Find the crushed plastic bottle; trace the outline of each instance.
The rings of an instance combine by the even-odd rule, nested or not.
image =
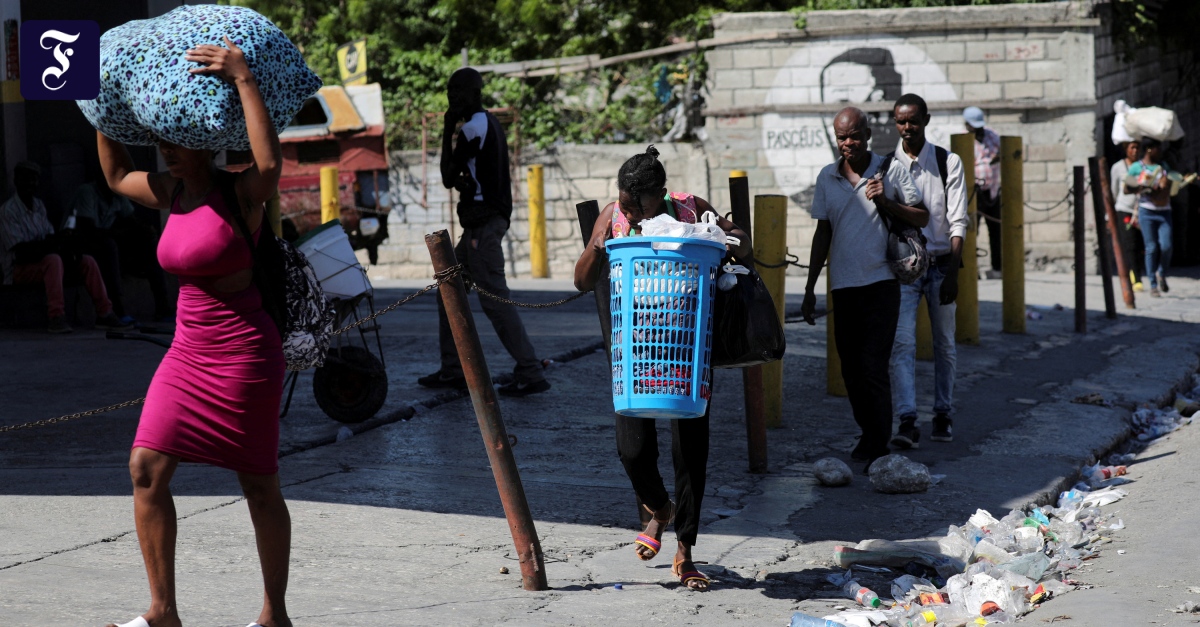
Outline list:
[[[853,599],[858,603],[864,607],[879,608],[882,602],[876,593],[869,589],[860,585],[856,580],[849,580],[842,587],[842,594],[848,598]]]
[[[844,623],[837,622],[830,620],[815,617],[799,612],[795,612],[792,617],[789,627],[847,627]]]
[[[1039,580],[1050,564],[1051,560],[1044,553],[1038,552],[1034,552],[1017,558],[997,568],[1021,575],[1035,582]]]
[[[1086,469],[1088,482],[1093,486],[1096,486],[1115,477],[1123,476],[1127,474],[1127,467],[1122,465],[1116,466],[1101,466],[1097,465]]]

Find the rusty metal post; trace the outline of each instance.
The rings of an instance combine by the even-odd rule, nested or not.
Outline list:
[[[751,473],[759,474],[767,472],[768,462],[762,365],[742,368],[749,467]],[[748,180],[745,171],[734,171],[730,173],[729,184],[730,204],[733,222],[744,230],[753,243]],[[745,260],[749,266],[753,260]]]
[[[1122,287],[1123,299],[1128,308],[1134,308],[1133,293],[1117,229],[1122,227],[1116,216],[1106,166],[1106,160],[1102,157],[1090,157],[1089,162],[1092,194],[1097,226],[1097,241],[1101,257],[1106,307],[1106,317],[1112,319],[1117,317],[1114,294],[1111,282],[1111,271],[1115,267]],[[1104,224],[1108,224],[1107,231],[1111,242],[1112,260],[1109,259],[1105,245],[1106,234]]]
[[[548,586],[540,544],[496,397],[461,276],[440,284],[439,290],[451,328],[500,497],[519,560],[524,590],[531,591],[547,590]],[[449,234],[444,230],[424,236],[435,272],[444,272],[457,264]]]
[[[1086,256],[1084,215],[1084,166],[1073,166],[1073,191],[1074,219],[1073,232],[1075,256],[1075,310],[1074,314],[1075,332],[1080,333],[1087,333],[1086,290]]]

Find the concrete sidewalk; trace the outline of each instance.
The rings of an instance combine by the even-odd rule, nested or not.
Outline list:
[[[295,523],[289,606],[297,625],[555,624],[784,624],[795,609],[818,613],[839,602],[822,579],[832,566],[832,546],[872,538],[923,538],[983,507],[998,512],[1052,495],[1088,458],[1124,436],[1129,405],[1160,399],[1197,367],[1200,284],[1194,272],[1172,280],[1172,294],[1157,300],[1139,293],[1139,309],[1104,320],[1098,279],[1089,283],[1089,335],[1072,334],[1073,313],[1052,307],[1074,303],[1070,275],[1029,274],[1026,301],[1045,314],[1022,336],[1000,335],[999,281],[980,282],[982,346],[960,348],[955,443],[925,443],[910,455],[947,479],[924,495],[891,496],[874,493],[860,474],[849,488],[821,489],[811,477],[810,463],[829,454],[847,459],[856,431],[846,399],[826,397],[824,325],[788,324],[784,428],[769,431],[770,475],[748,475],[739,375],[731,370],[717,373],[710,466],[697,558],[718,583],[706,594],[681,589],[670,574],[669,554],[643,564],[632,553],[637,519],[631,490],[616,456],[604,354],[580,352],[600,340],[594,306],[588,297],[556,309],[522,312],[540,355],[571,357],[547,371],[554,388],[547,395],[500,401],[542,542],[551,591],[522,592],[512,545],[469,402],[420,389],[414,378],[437,369],[435,301],[426,296],[382,319],[391,391],[383,412],[348,441],[332,443],[339,426],[319,412],[311,395],[311,372],[302,377],[291,412],[283,421],[281,474]],[[126,460],[139,413],[133,409],[0,437],[0,621],[15,625],[95,625],[128,620],[146,609],[148,595],[133,523]],[[256,617],[262,593],[252,530],[232,472],[185,464],[174,483],[179,517],[179,600],[186,624],[241,626]],[[141,396],[163,350],[148,344],[106,341],[96,331],[51,338],[35,331],[1,331],[3,426]],[[569,284],[514,281],[519,300],[543,302],[564,296]],[[480,311],[475,313],[494,376],[513,367]],[[919,362],[920,405],[926,413],[931,403],[931,363]],[[410,291],[411,285],[387,282],[376,298],[381,306]],[[669,428],[660,428],[662,473],[670,485]],[[1099,391],[1115,408],[1070,403],[1071,398]],[[798,286],[789,285],[789,306],[799,306]]]

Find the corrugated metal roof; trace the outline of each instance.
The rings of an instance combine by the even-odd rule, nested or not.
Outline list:
[[[363,130],[366,125],[343,87],[339,86],[325,86],[320,89],[318,93],[324,100],[331,114],[328,131],[334,133]]]

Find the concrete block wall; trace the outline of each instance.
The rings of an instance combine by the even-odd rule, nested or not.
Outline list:
[[[530,277],[527,173],[529,164],[542,164],[550,273],[552,278],[570,278],[583,245],[575,205],[586,200],[597,200],[602,207],[617,198],[616,176],[621,164],[628,158],[645,150],[645,144],[622,145],[568,145],[522,154],[522,166],[516,168],[519,179],[514,190],[514,210],[505,245],[508,276]],[[382,278],[427,278],[432,274],[424,239],[424,234],[443,229],[452,229],[456,237],[461,234],[454,211],[454,202],[441,183],[437,152],[430,152],[424,169],[420,151],[398,151],[391,154],[391,185],[397,204],[389,220],[389,239],[379,250],[379,265],[369,269],[370,276]],[[701,148],[685,143],[656,145],[668,174],[667,187],[673,191],[686,191],[704,197],[709,194],[707,161]],[[423,203],[422,181],[427,181],[424,193],[427,200]]]
[[[726,203],[729,170],[748,170],[752,193],[789,195],[788,247],[805,261],[816,222],[808,215],[813,185],[820,168],[833,161],[832,116],[843,103],[866,103],[882,111],[873,122],[878,153],[890,152],[898,139],[890,124],[887,104],[906,91],[923,95],[933,108],[930,135],[937,143],[949,147],[949,134],[963,132],[960,110],[971,103],[986,107],[990,126],[1000,134],[1024,138],[1027,261],[1035,268],[1070,269],[1072,261],[1070,188],[1073,164],[1084,164],[1096,151],[1094,135],[1096,84],[1093,60],[1095,23],[1083,3],[1062,2],[1033,5],[808,13],[806,33],[795,31],[794,17],[786,13],[728,14],[715,17],[716,38],[743,36],[770,30],[794,33],[782,41],[758,42],[713,49],[707,53],[710,70],[706,148],[714,197]]]

